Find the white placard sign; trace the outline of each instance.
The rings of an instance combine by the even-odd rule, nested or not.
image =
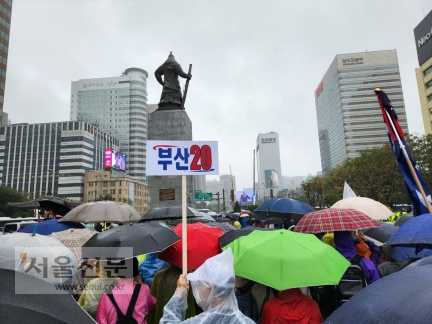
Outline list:
[[[219,175],[218,154],[218,141],[176,141],[148,140],[147,146],[146,175],[151,176],[176,175]]]

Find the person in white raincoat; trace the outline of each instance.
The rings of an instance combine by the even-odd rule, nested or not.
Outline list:
[[[187,275],[187,277],[181,275],[177,283],[177,288],[173,296],[164,308],[164,314],[160,321],[160,324],[182,323],[199,324],[204,323],[217,324],[243,324],[256,323],[247,317],[239,310],[234,291],[235,282],[234,267],[233,269],[234,258],[231,250],[229,247],[226,251],[209,259],[193,273]],[[190,281],[193,293],[197,303],[203,310],[204,312],[194,317],[184,320],[187,303],[187,291],[189,283],[186,278]]]

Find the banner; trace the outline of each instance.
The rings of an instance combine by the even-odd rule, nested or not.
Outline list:
[[[146,176],[152,176],[175,175],[219,175],[218,156],[218,143],[215,141],[174,141],[150,140],[147,143]]]
[[[343,199],[353,197],[357,197],[353,190],[351,188],[347,183],[348,182],[344,182],[344,188],[343,195]]]

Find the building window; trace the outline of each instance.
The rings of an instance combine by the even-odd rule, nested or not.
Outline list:
[[[115,186],[116,184],[116,182],[115,181],[111,181],[111,186]]]
[[[425,84],[426,88],[427,89],[431,87],[432,85],[432,80],[431,80]]]
[[[118,194],[121,194],[121,189],[118,189]]]
[[[428,99],[428,101],[432,101],[432,94],[427,97]]]
[[[110,192],[110,194],[115,194],[115,189],[111,189]]]
[[[107,181],[103,181],[103,187],[107,187],[108,186],[108,182]]]
[[[108,191],[107,190],[103,190],[103,195],[107,195]]]
[[[432,73],[432,66],[431,66],[424,71],[424,76],[426,76],[431,73]]]

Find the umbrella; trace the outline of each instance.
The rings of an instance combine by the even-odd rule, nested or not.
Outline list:
[[[386,323],[430,323],[431,319],[430,308],[430,301],[432,297],[432,291],[430,287],[432,284],[432,258],[430,257],[419,261],[415,262],[404,269],[391,275],[384,277],[363,289],[352,297],[332,314],[324,323],[330,324],[343,323],[367,323],[371,324]]]
[[[206,223],[206,225],[219,228],[225,233],[235,230],[239,230],[236,227],[229,223],[225,222],[208,222],[210,223]]]
[[[372,228],[364,230],[363,233],[367,236],[380,242],[384,243],[397,231],[399,227],[391,223],[378,222],[380,225],[380,227]]]
[[[419,248],[424,247],[432,248],[432,214],[425,214],[413,218],[401,226],[387,241],[386,245],[391,246],[396,246],[415,247],[420,244]]]
[[[57,239],[64,245],[71,250],[79,263],[82,259],[81,248],[91,237],[98,233],[85,228],[83,229],[70,229],[60,232],[52,233],[51,236]]]
[[[160,252],[181,239],[173,230],[171,230],[168,226],[152,223],[139,223],[137,224],[129,224],[118,226],[93,236],[83,245],[82,254],[84,258],[94,258],[97,256],[91,254],[93,253],[92,249],[84,249],[87,248],[108,248],[113,253],[110,253],[109,257],[124,258],[155,252]],[[125,256],[122,249],[114,249],[117,248],[121,248],[126,247],[133,248],[132,255]]]
[[[219,244],[221,248],[229,244],[240,237],[249,235],[251,233],[256,230],[275,230],[272,228],[260,228],[252,226],[247,226],[247,227],[240,229],[238,229],[235,231],[228,232],[219,238]]]
[[[352,209],[344,209],[328,208],[305,214],[295,227],[295,232],[312,233],[316,233],[340,231],[353,231],[365,228],[381,227],[378,223],[360,211]]]
[[[414,217],[413,213],[408,213],[410,214],[406,214],[397,219],[395,223],[393,224],[400,227],[401,226],[406,222]]]
[[[331,208],[346,209],[354,209],[358,210],[362,212],[371,218],[377,220],[384,220],[390,217],[393,213],[391,210],[381,203],[372,199],[364,197],[351,197],[340,200],[334,204]]]
[[[213,222],[216,220],[213,217],[208,214],[204,212],[200,212],[201,216],[202,214],[201,218],[207,220],[211,222]]]
[[[31,224],[27,226],[19,232],[24,233],[33,233],[36,229],[35,233],[43,235],[49,235],[55,232],[58,232],[70,229],[71,228],[85,228],[81,223],[69,222],[61,222],[57,219],[49,219],[51,220],[44,221],[39,223]]]
[[[280,218],[269,218],[265,220],[264,219],[263,224],[283,224],[284,222],[284,220]]]
[[[250,234],[239,238],[227,245],[223,249],[231,248],[234,255],[234,268],[235,274],[279,290],[301,287],[328,285],[337,285],[350,263],[338,252],[332,247],[320,241],[315,235],[291,232],[286,230],[276,230],[274,231],[254,231]]]
[[[218,238],[223,235],[223,231],[221,229],[213,227],[200,223],[196,223],[194,224],[187,224],[187,262],[188,270],[192,270],[196,269],[204,263],[207,259],[220,253],[220,250],[218,242]],[[177,242],[161,253],[159,253],[159,258],[182,268],[182,242]],[[182,238],[182,224],[180,224],[172,229]]]
[[[220,217],[222,218],[216,218],[216,222],[222,223],[223,222],[227,222],[231,223],[231,220],[228,218]]]
[[[109,201],[99,201],[97,202],[91,202],[83,204],[73,209],[60,220],[60,222],[69,221],[84,223],[93,223],[100,222],[115,223],[138,222],[141,217],[137,211],[131,206],[125,203]]]
[[[71,295],[65,291],[57,289],[55,286],[25,274],[11,270],[0,269],[0,323],[18,323],[22,324],[45,323],[94,323],[93,319],[78,305]]]
[[[24,272],[35,277],[54,284],[60,284],[67,280],[72,278],[76,274],[77,262],[72,252],[59,241],[53,237],[37,234],[33,235],[25,233],[15,233],[0,236],[0,268],[5,269],[15,270],[19,272]],[[61,267],[64,263],[64,273]]]
[[[182,219],[182,206],[171,206],[167,207],[160,207],[152,208],[142,217],[141,221],[152,220],[161,220],[178,219]],[[187,206],[187,217],[202,217],[202,215],[195,209]]]
[[[66,201],[60,198],[54,197],[48,197],[40,200],[38,200],[40,208],[42,208],[46,210],[54,210],[55,213],[63,216],[73,209],[72,205]]]
[[[256,212],[266,212],[271,213],[272,216],[277,217],[281,217],[285,218],[287,216],[284,214],[296,214],[303,215],[310,212],[313,212],[314,210],[312,207],[300,201],[292,199],[286,198],[277,198],[271,205],[267,207],[265,203],[256,209]]]
[[[249,217],[250,215],[246,213],[244,213],[239,216],[241,217]]]
[[[262,211],[263,212],[267,212],[270,207],[277,201],[277,198],[273,198],[266,201],[258,207],[255,211],[256,212]]]
[[[265,215],[255,213],[251,213],[250,216],[250,217],[255,219],[258,220],[263,220],[267,219],[267,216]]]

